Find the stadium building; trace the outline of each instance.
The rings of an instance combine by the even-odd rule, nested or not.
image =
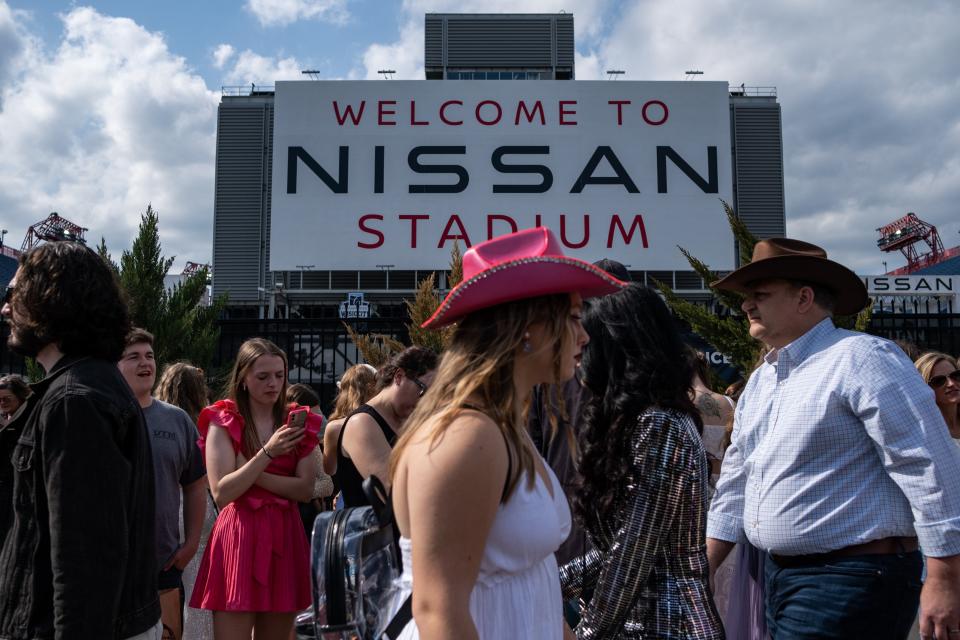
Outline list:
[[[280,220],[271,218],[279,197],[290,199],[304,179],[321,177],[332,190],[348,181],[345,167],[337,179],[334,160],[315,161],[312,149],[283,142],[275,159],[275,132],[286,125],[278,120],[278,94],[309,95],[313,85],[333,85],[307,80],[270,87],[224,87],[218,115],[213,242],[213,295],[229,294],[229,317],[257,318],[336,317],[363,299],[370,313],[386,318],[405,314],[402,303],[425,275],[435,272],[443,289],[447,261],[415,250],[356,263],[331,251],[305,251],[299,241],[339,242],[305,225],[300,239],[287,221],[283,241],[271,236]],[[562,14],[426,14],[425,19],[425,81],[405,82],[391,80],[387,69],[383,80],[339,84],[346,90],[382,90],[395,86],[415,96],[434,96],[446,86],[475,95],[479,87],[461,81],[496,81],[496,95],[537,94],[540,86],[549,98],[566,86],[584,95],[639,85],[663,86],[668,95],[687,96],[701,82],[631,83],[616,78],[599,82],[577,81],[574,62],[574,15]],[[657,184],[665,185],[670,171],[671,189],[679,180],[714,185],[708,200],[721,227],[725,227],[719,196],[729,200],[749,229],[759,237],[785,235],[785,218],[781,115],[775,89],[723,85],[723,99],[729,108],[721,126],[729,128],[729,146],[712,147],[729,158],[710,158],[710,173],[668,146],[656,146]],[[710,296],[698,274],[673,261],[663,264],[630,258],[624,260],[637,281],[663,280],[689,299],[706,300]],[[686,225],[664,240],[672,252],[680,244],[699,256],[700,247],[721,240],[719,269],[736,267],[736,250],[731,236],[710,236]],[[614,167],[616,178],[596,167],[602,163],[616,164],[609,147],[598,146],[577,183],[600,193],[611,180],[619,184],[614,190],[635,193],[630,176]],[[383,191],[383,172],[393,167],[378,150],[370,180]],[[493,122],[492,110],[502,108],[491,99],[478,102],[475,113],[481,124]],[[592,146],[587,128],[578,144],[563,127],[555,127],[557,144]],[[395,101],[397,114],[380,106],[381,125],[384,115],[400,119],[407,94]],[[535,121],[530,104],[520,100],[515,117]],[[410,168],[423,173],[440,173],[439,168],[417,163],[411,150]],[[666,105],[662,112],[642,113],[649,125],[667,119]],[[275,179],[277,167],[293,168],[293,183]],[[444,198],[446,208],[457,211],[459,194]],[[528,174],[548,172],[545,165],[524,165]],[[509,174],[522,171],[504,161],[498,170]],[[573,254],[593,261],[606,256],[584,252]],[[475,114],[466,108],[457,112],[463,119]],[[365,179],[351,168],[353,184]],[[274,193],[276,184],[287,185],[285,194]],[[504,105],[504,122],[514,113]],[[583,165],[589,150],[576,161]],[[410,113],[411,125],[420,116]],[[471,188],[479,181],[471,174]],[[712,184],[722,175],[724,184]],[[627,237],[625,225],[617,231]],[[501,81],[523,81],[515,85]]]

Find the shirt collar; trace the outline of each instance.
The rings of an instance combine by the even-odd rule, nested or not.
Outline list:
[[[822,320],[804,334],[787,345],[778,349],[773,349],[763,357],[767,363],[773,365],[784,365],[784,368],[790,368],[802,362],[811,352],[820,339],[836,329],[830,316]]]

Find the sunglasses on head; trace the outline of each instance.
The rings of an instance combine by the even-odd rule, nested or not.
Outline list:
[[[960,383],[960,368],[946,375],[938,375],[931,378],[928,383],[931,388],[937,389],[945,385],[948,379],[952,380],[956,383]]]

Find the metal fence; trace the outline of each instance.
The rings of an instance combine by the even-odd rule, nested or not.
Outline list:
[[[898,300],[880,301],[875,304],[868,332],[892,340],[900,340],[912,343],[922,351],[932,350],[944,352],[955,357],[960,355],[960,314],[954,306],[952,298],[942,300],[934,298],[917,299],[903,298]]]
[[[220,393],[219,385],[232,364],[241,343],[252,337],[264,337],[274,342],[289,355],[290,381],[310,384],[320,394],[323,410],[329,409],[336,394],[336,381],[344,370],[361,360],[340,319],[324,318],[287,320],[228,319],[220,322],[221,335],[217,351],[208,369],[216,396]],[[869,333],[890,339],[911,341],[921,350],[936,350],[960,356],[960,315],[950,301],[904,299],[875,305]],[[360,333],[381,333],[408,343],[408,333],[403,318],[383,319],[375,318],[367,320],[350,320],[351,326]],[[6,348],[7,325],[4,321],[0,326],[0,373],[26,373],[24,359]]]
[[[217,378],[225,379],[242,342],[253,337],[263,337],[277,344],[287,354],[289,363],[289,382],[310,384],[320,394],[322,407],[325,411],[331,408],[336,392],[336,382],[346,369],[362,360],[356,347],[350,339],[342,320],[337,319],[321,318],[285,320],[223,320],[220,324],[221,334],[217,352],[210,368]],[[408,343],[408,332],[402,319],[378,319],[349,320],[351,326],[356,332],[383,334]]]

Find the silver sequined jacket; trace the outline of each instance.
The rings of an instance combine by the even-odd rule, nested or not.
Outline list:
[[[709,589],[705,537],[708,502],[709,465],[695,424],[689,416],[677,411],[652,408],[640,415],[631,440],[632,470],[616,495],[611,517],[596,530],[588,532],[596,549],[563,565],[561,575],[564,599],[580,598],[593,587],[593,597],[585,604],[582,621],[575,630],[578,640],[687,639],[708,640],[724,638],[724,632]]]

